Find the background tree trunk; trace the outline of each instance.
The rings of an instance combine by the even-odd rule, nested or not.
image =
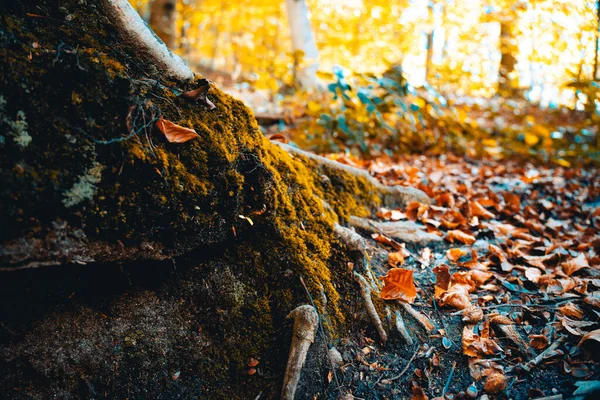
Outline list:
[[[294,55],[295,74],[295,83],[301,88],[307,90],[315,89],[319,83],[316,73],[319,67],[319,53],[309,19],[309,10],[305,0],[286,0],[286,5]]]
[[[498,94],[509,97],[514,94],[518,84],[517,78],[515,76],[515,67],[517,61],[515,55],[517,51],[515,34],[514,31],[514,23],[511,18],[506,17],[502,17],[503,19],[500,23],[500,45],[501,59],[498,74],[499,78],[498,89]]]
[[[150,7],[150,25],[154,31],[170,49],[176,49],[176,0],[152,0]]]

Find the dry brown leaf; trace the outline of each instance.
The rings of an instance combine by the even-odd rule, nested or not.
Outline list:
[[[398,242],[384,235],[377,233],[375,233],[370,236],[374,239],[374,240],[380,243],[385,244],[390,246],[396,250],[400,250],[404,247]]]
[[[598,330],[591,331],[584,335],[580,341],[577,346],[581,346],[583,344],[587,341],[592,340],[598,342],[600,342],[600,329],[596,329]]]
[[[485,355],[492,355],[503,351],[501,347],[492,339],[474,334],[472,326],[465,326],[463,329],[462,342],[463,350],[463,354],[470,357],[475,357],[479,358]]]
[[[502,195],[506,204],[507,208],[514,213],[519,213],[521,208],[521,206],[520,199],[518,195],[514,193],[506,191],[502,193]]]
[[[548,346],[549,342],[548,338],[544,335],[531,335],[529,336],[530,340],[529,344],[534,348],[538,350],[542,350]]]
[[[583,310],[573,303],[567,303],[562,306],[559,307],[559,311],[564,315],[568,317],[576,320],[580,320],[582,319],[584,315]]]
[[[483,310],[479,307],[475,306],[471,306],[463,310],[462,316],[462,321],[466,323],[473,324],[480,322],[483,318],[484,317]]]
[[[382,219],[388,220],[391,221],[396,221],[403,220],[408,218],[406,214],[398,210],[392,210],[384,208],[381,208],[380,210],[376,212],[376,216]]]
[[[411,270],[400,268],[393,268],[382,278],[384,285],[380,293],[380,298],[388,300],[403,300],[409,303],[412,303],[416,297],[416,289],[413,277],[413,271]]]
[[[534,283],[538,283],[540,278],[542,274],[540,270],[537,268],[530,268],[526,267],[525,270],[525,275],[528,280]]]
[[[581,269],[590,267],[589,264],[584,254],[580,253],[577,257],[562,263],[561,267],[567,276],[570,276]]]
[[[493,372],[488,378],[485,383],[484,390],[488,393],[492,394],[496,394],[502,392],[506,388],[507,384],[507,379],[504,374],[497,372]]]
[[[405,260],[405,257],[403,252],[400,251],[396,252],[388,253],[388,259],[387,257],[388,264],[392,267],[398,267],[398,266],[403,264]]]
[[[169,142],[174,143],[184,143],[188,141],[200,137],[195,130],[181,126],[170,121],[165,119],[161,116],[156,123],[156,125],[159,129],[165,136]]]
[[[446,256],[450,261],[455,262],[462,257],[462,256],[467,254],[467,252],[462,249],[458,248],[452,248],[448,250],[447,249]]]
[[[495,215],[483,207],[479,202],[475,201],[471,201],[469,204],[469,207],[471,215],[474,216],[479,217],[483,219],[492,219],[496,216]]]
[[[458,241],[464,244],[468,244],[469,245],[475,243],[476,239],[474,236],[470,235],[459,230],[452,230],[447,232],[447,238],[450,242],[454,243],[454,241]]]

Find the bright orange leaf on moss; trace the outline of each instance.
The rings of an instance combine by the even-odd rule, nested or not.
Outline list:
[[[190,140],[200,137],[195,130],[181,126],[170,121],[165,119],[161,116],[156,123],[156,125],[159,129],[165,136],[169,142],[174,143],[184,143]]]
[[[380,293],[380,298],[387,300],[403,300],[409,303],[412,303],[416,297],[416,287],[414,283],[413,271],[411,270],[400,268],[393,268],[382,278],[384,285]]]

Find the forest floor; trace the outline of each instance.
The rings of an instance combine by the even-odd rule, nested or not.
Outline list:
[[[380,278],[394,268],[413,270],[417,294],[412,306],[433,323],[433,328],[426,329],[407,313],[403,316],[414,344],[408,345],[396,332],[383,346],[374,328],[363,330],[358,326],[339,348],[345,363],[335,377],[329,372],[329,398],[337,398],[338,390],[365,399],[406,398],[479,398],[483,394],[505,398],[570,398],[584,380],[588,383],[577,394],[600,388],[600,371],[591,351],[600,343],[600,175],[595,168],[582,169],[540,166],[525,162],[466,159],[450,155],[438,157],[406,156],[365,161],[342,155],[330,155],[341,162],[363,168],[387,184],[409,185],[422,189],[436,202],[432,205],[411,203],[405,209],[391,210],[382,209],[377,215],[380,222],[413,221],[423,230],[440,236],[443,240],[426,245],[395,240],[393,232],[359,231],[367,240],[372,271]],[[410,291],[409,282],[386,282],[381,286],[394,285],[401,299]],[[387,330],[393,331],[388,319]]]

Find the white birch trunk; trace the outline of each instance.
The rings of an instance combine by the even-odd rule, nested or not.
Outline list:
[[[322,85],[316,75],[319,65],[319,53],[309,19],[309,11],[305,0],[286,0],[286,5],[291,36],[292,41],[293,51],[303,53],[303,58],[296,71],[296,82],[303,90],[310,90],[319,89]]]

